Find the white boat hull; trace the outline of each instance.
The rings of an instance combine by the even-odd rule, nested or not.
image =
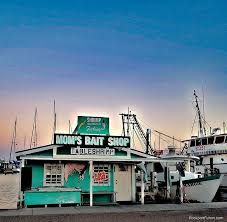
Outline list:
[[[183,181],[183,187],[184,199],[189,201],[206,202],[212,202],[213,198],[214,198],[220,185],[222,181],[223,175],[215,175],[207,177],[203,178],[199,178],[190,180],[187,180]],[[173,185],[171,189],[171,195],[174,199],[176,197],[177,185]]]

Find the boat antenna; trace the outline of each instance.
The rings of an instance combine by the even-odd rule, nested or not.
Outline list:
[[[33,120],[32,133],[30,143],[30,150],[32,147],[33,144],[33,147],[37,147],[37,106],[35,109],[34,119]]]
[[[56,132],[56,123],[57,125],[56,120],[56,110],[55,99],[54,101],[54,114],[53,112],[54,116],[54,120],[53,131],[52,141],[52,145],[54,142],[54,135]]]
[[[206,128],[205,125],[206,127],[205,113],[205,99],[204,92],[204,88],[202,87],[203,101],[203,127],[205,137],[206,135]]]
[[[9,163],[11,160],[12,156],[12,152],[16,153],[15,152],[16,147],[15,149],[16,145],[16,134],[17,120],[17,116],[14,123],[14,127],[13,134],[11,144],[10,154]]]
[[[224,120],[223,123],[223,132],[225,135],[226,124]]]
[[[198,97],[195,90],[194,89],[194,94],[196,102],[195,100],[196,104],[196,106],[199,119],[199,133],[200,135],[198,136],[204,136],[204,134],[202,120],[201,114],[198,102]]]

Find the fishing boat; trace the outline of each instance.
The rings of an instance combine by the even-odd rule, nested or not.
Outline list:
[[[175,199],[179,197],[180,191],[180,183],[182,180],[183,198],[185,202],[189,202],[193,201],[200,202],[212,202],[217,192],[222,180],[223,175],[217,172],[209,175],[204,175],[199,172],[196,172],[196,162],[200,159],[195,156],[184,155],[180,154],[176,154],[175,147],[171,146],[167,155],[161,156],[160,155],[161,159],[170,160],[175,160],[177,164],[172,163],[168,163],[169,172],[169,176],[166,180],[170,179],[168,180],[169,187],[171,199]],[[157,182],[160,183],[165,181],[165,176],[164,170],[166,166],[163,162],[162,164],[163,168],[163,172],[157,173]]]
[[[18,161],[9,161],[11,162],[7,161],[4,160],[0,162],[0,174],[15,174],[20,172],[20,162]]]
[[[223,176],[217,173],[210,175],[206,174],[206,175],[196,171],[196,163],[201,159],[194,155],[190,155],[185,154],[179,155],[176,154],[176,149],[173,145],[168,147],[168,152],[164,155],[158,155],[156,151],[152,147],[150,141],[149,129],[145,133],[135,115],[128,112],[128,114],[122,114],[123,132],[124,135],[130,132],[130,124],[132,125],[132,129],[135,130],[136,134],[140,136],[140,139],[145,147],[144,152],[153,156],[157,157],[158,159],[169,160],[169,163],[165,161],[158,163],[151,164],[147,163],[146,165],[141,164],[137,165],[136,186],[137,193],[138,195],[138,199],[141,199],[141,184],[140,171],[144,171],[145,179],[144,177],[145,185],[145,199],[156,200],[158,195],[162,195],[162,200],[166,198],[167,199],[175,199],[179,195],[179,191],[180,181],[182,181],[181,188],[184,189],[184,200],[202,202],[211,202],[216,194],[222,180]],[[184,167],[182,167],[182,171],[183,176],[181,176],[181,172],[177,168],[182,161],[184,163]],[[170,137],[171,139],[176,140],[175,138]],[[200,194],[197,194],[199,190]],[[161,133],[157,131],[160,135]]]
[[[227,194],[227,135],[225,132],[225,123],[223,123],[223,133],[220,128],[215,128],[207,130],[206,123],[204,116],[201,111],[199,104],[199,100],[197,95],[195,91],[194,92],[196,109],[198,118],[198,136],[193,136],[189,139],[182,141],[185,143],[183,153],[190,155],[194,155],[200,158],[200,161],[198,161],[196,167],[196,171],[204,175],[211,174],[220,173],[224,176],[220,186],[220,191]]]
[[[20,171],[20,162],[14,159],[15,150],[16,144],[16,134],[17,118],[14,123],[14,127],[12,139],[11,144],[10,152],[10,156],[8,161],[6,160],[0,160],[0,174],[12,174],[19,173]]]

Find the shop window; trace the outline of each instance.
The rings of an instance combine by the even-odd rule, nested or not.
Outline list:
[[[64,169],[63,164],[44,164],[44,186],[63,186],[64,184]]]
[[[110,165],[106,164],[95,164],[93,170],[93,185],[108,186],[110,185]]]

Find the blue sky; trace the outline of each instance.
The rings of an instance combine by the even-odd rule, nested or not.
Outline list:
[[[7,152],[14,118],[18,115],[21,122],[21,135],[17,135],[19,147],[25,134],[29,138],[34,107],[38,105],[40,118],[40,144],[44,144],[48,141],[45,135],[50,135],[51,127],[51,104],[54,98],[58,101],[59,121],[63,123],[61,128],[67,128],[66,123],[69,118],[74,119],[77,114],[104,114],[113,117],[113,127],[120,128],[120,123],[116,123],[118,118],[117,114],[124,111],[129,106],[137,113],[141,114],[145,120],[153,123],[155,128],[161,129],[170,134],[181,137],[189,136],[191,126],[194,115],[191,103],[193,90],[204,87],[206,96],[207,110],[211,123],[217,124],[226,119],[225,110],[227,74],[227,1],[128,1],[58,1],[8,0],[0,2],[0,98],[0,123],[3,127],[0,131],[0,151]],[[169,112],[173,118],[169,119]]]

